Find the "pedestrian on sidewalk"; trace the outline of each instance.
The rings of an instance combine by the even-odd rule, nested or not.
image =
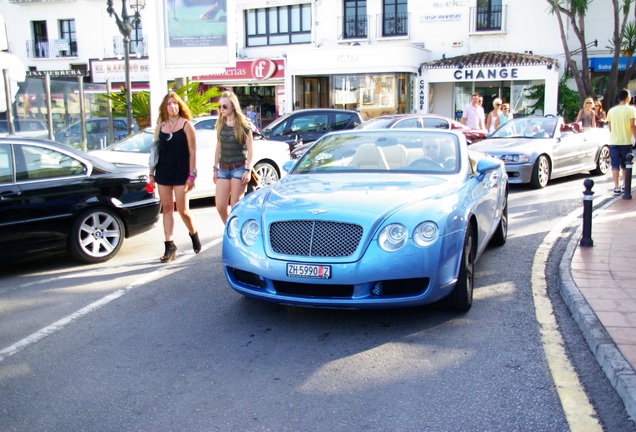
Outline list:
[[[251,167],[253,155],[253,136],[249,121],[242,111],[237,97],[233,92],[224,91],[219,100],[220,115],[215,125],[218,141],[215,154],[213,179],[216,186],[215,199],[216,207],[221,219],[225,224],[231,209],[244,195],[251,176]]]
[[[607,121],[610,131],[610,138],[609,143],[612,172],[614,183],[614,195],[619,196],[624,189],[626,182],[626,160],[627,154],[631,153],[633,140],[636,138],[636,108],[630,105],[631,95],[630,90],[624,89],[618,93],[619,105],[612,107],[607,114]],[[619,167],[621,170],[623,185],[619,187]]]
[[[480,96],[477,92],[472,95],[472,102],[464,108],[461,120],[461,122],[467,126],[472,129],[476,129],[485,130],[485,114],[482,106],[479,104],[480,100]]]
[[[177,248],[173,241],[174,221],[174,205],[187,228],[192,242],[194,252],[198,253],[201,249],[201,243],[190,212],[188,193],[194,189],[197,175],[196,162],[196,139],[195,130],[191,122],[192,116],[190,109],[182,99],[174,91],[170,91],[164,98],[159,107],[159,115],[154,137],[159,141],[159,158],[156,167],[150,167],[150,185],[157,185],[162,208],[165,251],[160,261],[165,263],[173,261],[176,257]]]

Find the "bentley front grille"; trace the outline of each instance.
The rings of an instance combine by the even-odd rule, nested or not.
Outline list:
[[[347,257],[352,255],[358,247],[363,231],[360,225],[336,222],[305,220],[274,222],[270,227],[270,243],[273,251],[280,254],[308,257]]]

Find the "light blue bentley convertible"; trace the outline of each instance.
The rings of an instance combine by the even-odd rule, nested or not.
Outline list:
[[[285,164],[290,173],[280,181],[248,195],[233,208],[225,229],[222,254],[226,277],[231,287],[242,295],[273,302],[301,306],[366,309],[418,306],[442,300],[452,310],[466,312],[472,305],[475,262],[490,243],[499,246],[506,242],[508,215],[508,179],[502,162],[486,154],[469,150],[463,135],[457,132],[420,129],[393,129],[389,130],[356,130],[330,134],[317,141],[300,159]]]

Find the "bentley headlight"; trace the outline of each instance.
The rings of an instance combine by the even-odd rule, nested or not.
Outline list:
[[[425,246],[429,245],[435,241],[439,235],[439,231],[438,227],[435,223],[430,221],[426,221],[419,224],[415,229],[413,235],[413,241],[419,246]]]
[[[228,237],[232,239],[236,239],[238,237],[239,229],[239,222],[238,217],[232,217],[227,224],[227,233]]]
[[[501,160],[505,163],[528,163],[530,158],[526,155],[522,154],[507,154],[509,155],[505,155],[501,156]]]
[[[244,243],[248,246],[254,245],[257,239],[260,235],[260,227],[257,221],[253,219],[250,219],[242,226],[241,231],[241,236]]]
[[[393,223],[382,229],[379,235],[378,240],[379,247],[385,251],[392,252],[399,250],[405,244],[408,237],[408,232],[405,226],[401,224]]]

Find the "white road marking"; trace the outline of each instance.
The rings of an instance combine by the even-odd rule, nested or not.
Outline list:
[[[96,310],[121,297],[127,292],[135,288],[146,284],[161,277],[183,263],[196,256],[195,254],[186,254],[173,262],[160,268],[137,279],[126,287],[109,294],[79,310],[32,334],[15,343],[10,346],[0,350],[0,362],[9,357],[64,328],[73,322],[86,315]],[[203,245],[201,252],[217,245],[222,242],[222,237]]]

